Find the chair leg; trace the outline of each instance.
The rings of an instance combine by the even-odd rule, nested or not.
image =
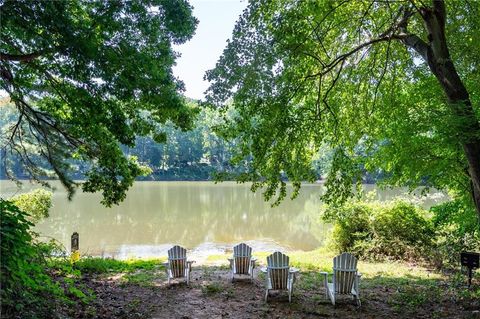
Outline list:
[[[328,296],[330,299],[332,303],[332,305],[336,306],[335,305],[335,293],[334,291],[330,291],[327,287],[327,292]]]
[[[325,299],[328,299],[329,297],[328,282],[328,280],[326,276],[325,275],[324,283],[325,295]]]
[[[360,290],[359,286],[360,276],[357,275],[355,278],[355,280],[354,285],[356,294],[355,296],[356,302],[359,308],[361,306],[360,295]]]
[[[292,298],[293,292],[294,279],[290,282],[290,286],[288,290],[289,296],[289,301],[290,303]]]
[[[253,282],[255,264],[253,260],[252,259],[251,264],[249,270],[249,271],[251,282]]]
[[[170,271],[167,267],[166,271],[167,279],[167,284],[170,285],[171,280]]]
[[[356,295],[354,296],[357,306],[360,307],[361,307],[361,303],[360,299],[358,295]]]
[[[267,288],[265,295],[265,302],[268,302],[268,295],[269,291]]]

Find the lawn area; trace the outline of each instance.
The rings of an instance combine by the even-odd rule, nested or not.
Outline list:
[[[291,265],[301,269],[295,284],[292,303],[288,303],[287,293],[272,293],[268,303],[263,302],[265,276],[256,268],[254,282],[240,278],[233,283],[229,281],[228,255],[211,255],[202,263],[194,264],[190,287],[180,280],[168,286],[163,264],[166,259],[120,261],[108,259],[82,258],[75,267],[81,272],[79,279],[95,298],[87,304],[80,303],[74,308],[63,310],[69,312],[73,311],[80,317],[103,318],[202,318],[307,318],[330,317],[357,318],[480,318],[480,277],[477,272],[472,289],[465,288],[465,276],[457,272],[441,273],[421,266],[398,262],[359,262],[358,270],[362,273],[361,288],[362,307],[358,308],[350,297],[342,297],[334,308],[324,296],[323,280],[318,271],[331,271],[333,253],[323,249],[313,251],[289,253]],[[267,253],[254,253],[259,266],[265,264]]]

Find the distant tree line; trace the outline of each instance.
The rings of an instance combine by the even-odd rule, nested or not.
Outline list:
[[[137,136],[134,147],[121,145],[121,149],[127,157],[136,157],[139,163],[152,169],[150,175],[137,177],[137,180],[212,180],[221,174],[224,179],[235,179],[239,174],[243,174],[251,170],[251,163],[249,159],[240,161],[234,157],[235,151],[239,146],[237,140],[225,138],[215,131],[216,127],[222,123],[224,119],[232,117],[231,112],[199,107],[195,101],[188,101],[190,107],[198,110],[194,128],[188,131],[184,131],[175,127],[171,122],[159,127],[162,136]],[[320,181],[328,173],[334,152],[328,145],[324,145],[319,151],[312,165]],[[7,131],[17,120],[18,115],[8,99],[4,98],[0,102],[0,106],[2,110],[0,117],[0,126],[2,131]],[[29,178],[28,172],[26,172],[17,157],[11,155],[10,173],[3,167],[0,173],[0,178],[5,179],[12,177],[23,179]],[[72,178],[78,180],[85,179],[85,174],[90,168],[90,163],[71,158],[70,163],[74,169],[71,174]],[[362,182],[367,183],[374,183],[377,179],[382,177],[382,172],[372,174],[363,169]],[[361,145],[357,149],[358,155],[369,156]],[[40,162],[44,160],[32,152],[32,160]],[[287,180],[286,175],[283,180]]]
[[[137,136],[135,146],[131,148],[122,144],[121,148],[125,155],[137,158],[138,162],[149,167],[152,171],[150,175],[138,177],[137,180],[214,180],[217,173],[229,176],[233,179],[237,175],[247,172],[250,168],[250,160],[239,162],[233,158],[235,149],[239,147],[238,143],[234,140],[225,139],[215,132],[214,128],[222,121],[223,116],[219,111],[210,109],[203,109],[198,112],[195,123],[195,128],[189,131],[183,131],[177,128],[171,123],[164,125],[161,129],[164,133],[165,142],[160,143],[152,136]],[[333,153],[332,149],[326,145],[320,149],[313,164],[319,180],[329,171]],[[14,124],[18,115],[8,99],[4,98],[0,102],[2,110],[0,117],[0,126],[2,131],[8,130],[10,126]],[[29,178],[28,172],[26,172],[17,157],[13,156],[9,159],[12,163],[10,172],[6,172],[5,167],[0,171],[0,179],[6,179],[12,177],[23,179]],[[85,174],[89,169],[89,163],[71,158],[71,163],[75,170],[71,174],[72,179],[81,180],[85,178]],[[362,179],[364,183],[373,183],[383,174],[379,173],[373,175],[365,171]],[[32,152],[32,161],[42,161],[41,157],[35,157]],[[359,146],[358,153],[366,156],[363,149]],[[194,101],[188,103],[194,108],[199,108]]]

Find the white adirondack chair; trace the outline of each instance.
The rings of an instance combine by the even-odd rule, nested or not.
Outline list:
[[[185,278],[187,285],[189,285],[190,279],[190,275],[192,264],[196,261],[188,261],[186,254],[186,249],[177,245],[168,250],[168,262],[164,263],[166,270],[169,285],[172,279],[181,278]]]
[[[293,287],[296,277],[297,269],[289,267],[289,257],[278,251],[267,257],[267,267],[262,269],[263,272],[266,273],[266,288],[265,301],[268,302],[268,295],[270,290],[287,290],[289,297],[289,302],[291,302]]]
[[[343,253],[333,258],[333,279],[332,284],[328,282],[328,272],[321,272],[320,274],[324,275],[325,293],[325,299],[330,298],[333,305],[335,305],[336,295],[353,295],[355,301],[357,302],[358,306],[361,306],[360,298],[359,283],[361,275],[357,270],[357,259],[352,255],[348,253]]]
[[[255,267],[255,263],[256,259],[252,257],[252,248],[244,243],[241,243],[233,248],[233,258],[229,258],[230,266],[232,272],[231,275],[231,280],[233,283],[235,274],[240,275],[249,275],[251,280],[253,281],[253,270]]]

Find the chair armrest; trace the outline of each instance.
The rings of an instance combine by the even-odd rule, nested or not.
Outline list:
[[[357,271],[357,275],[356,273],[357,277],[361,278],[362,276],[362,274],[358,272]]]
[[[169,262],[165,262],[161,264],[167,268],[169,268],[169,264],[170,266]]]
[[[267,273],[268,269],[267,271],[267,267],[263,267],[260,269],[263,273]]]
[[[288,277],[291,278],[295,281],[296,280],[296,276],[299,272],[299,269],[294,268],[290,268],[288,273]]]
[[[192,264],[196,262],[194,261],[188,261],[187,259],[187,268],[190,273],[192,270]]]
[[[324,276],[324,279],[325,285],[328,281],[328,277],[329,273],[327,272],[319,272],[319,274]]]

